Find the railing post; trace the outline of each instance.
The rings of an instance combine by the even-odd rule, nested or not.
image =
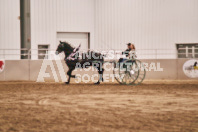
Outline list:
[[[28,52],[28,69],[29,77],[28,75],[29,78],[28,78],[30,82],[30,56],[31,49],[29,49]]]
[[[30,58],[30,53],[31,49],[29,49],[28,52],[28,61]]]
[[[3,49],[3,53],[4,59],[5,61],[5,49]]]
[[[157,59],[157,49],[155,49],[155,59]]]

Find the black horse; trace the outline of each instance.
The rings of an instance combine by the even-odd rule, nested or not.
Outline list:
[[[67,82],[65,82],[65,84],[69,84],[70,82],[70,78],[75,78],[75,75],[72,75],[72,71],[76,68],[87,68],[91,66],[95,67],[97,70],[99,74],[99,79],[97,83],[94,84],[100,84],[101,81],[103,81],[103,76],[104,68],[103,70],[104,55],[100,54],[102,53],[98,53],[91,51],[89,51],[85,53],[82,53],[82,59],[79,59],[79,54],[77,50],[79,50],[74,48],[70,45],[70,44],[66,42],[61,42],[60,40],[60,43],[57,48],[56,53],[57,55],[62,52],[64,52],[65,56],[65,62],[67,65],[69,69],[67,73],[67,74],[69,77]]]

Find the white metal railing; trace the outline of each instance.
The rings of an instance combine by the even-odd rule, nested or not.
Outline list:
[[[46,54],[40,53],[39,55],[39,51],[51,51],[55,52],[55,49],[51,50],[53,49],[0,49],[0,59],[11,60],[20,60],[21,58],[28,59],[38,59],[40,55],[41,56],[43,56]],[[142,49],[136,50],[137,55],[139,59],[174,59],[178,58],[178,55],[184,55],[184,57],[187,53],[179,53],[179,50],[185,50],[185,48],[180,48],[178,49]],[[106,54],[108,54],[109,51],[113,51],[116,55],[116,53],[120,53],[123,51],[121,50],[115,50],[117,49],[109,50],[101,50],[96,49],[98,50],[92,50],[95,51],[100,52]],[[193,53],[188,53],[188,54],[193,56],[195,58],[198,54],[197,52],[191,52]],[[88,50],[85,50],[81,49],[80,52],[85,52]],[[197,49],[198,51],[198,48],[194,48],[193,50]],[[189,47],[188,49],[190,49]],[[60,55],[62,56],[64,55]],[[65,57],[61,57],[63,58]]]

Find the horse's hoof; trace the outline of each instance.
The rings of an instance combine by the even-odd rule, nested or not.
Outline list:
[[[99,80],[98,82],[94,83],[96,85],[100,84]]]
[[[65,84],[69,84],[69,82],[65,82]]]
[[[74,75],[71,75],[71,78],[76,78],[78,76]]]

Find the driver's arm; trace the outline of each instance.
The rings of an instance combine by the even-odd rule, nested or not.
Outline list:
[[[127,58],[129,55],[129,51],[130,53],[129,49],[127,49],[121,53],[123,54],[121,55],[126,55]]]

